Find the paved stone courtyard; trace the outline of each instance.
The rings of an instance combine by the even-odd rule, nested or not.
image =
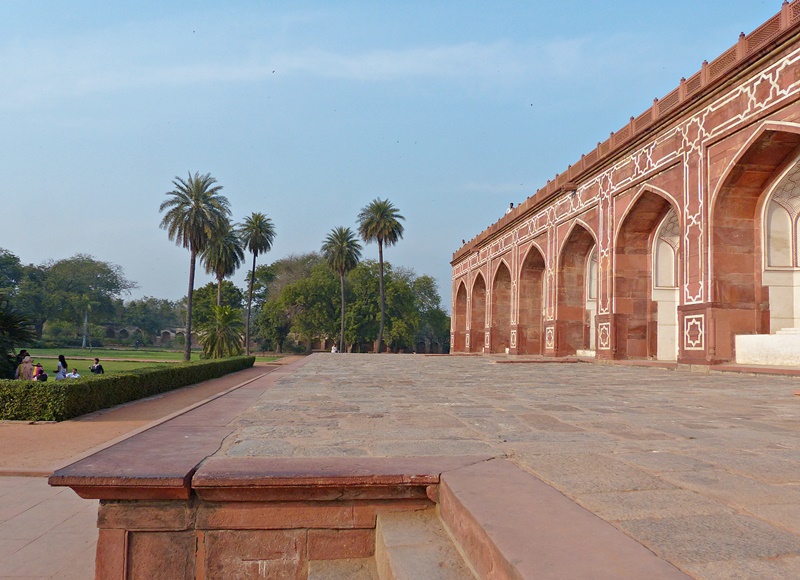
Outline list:
[[[227,438],[217,455],[318,457],[349,456],[504,455],[591,511],[609,521],[691,575],[704,578],[800,578],[800,397],[793,395],[800,381],[790,378],[728,374],[703,374],[636,367],[575,364],[513,363],[507,358],[346,355],[314,354],[303,366],[264,393],[256,404],[236,419],[237,432]]]

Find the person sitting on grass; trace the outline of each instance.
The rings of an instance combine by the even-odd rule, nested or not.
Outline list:
[[[42,367],[41,363],[36,363],[35,367],[33,380],[36,381],[43,382],[48,380],[48,376]]]
[[[102,365],[100,363],[99,358],[95,358],[94,360],[94,364],[90,367],[90,371],[94,374],[104,374],[104,370]]]
[[[24,380],[33,380],[35,371],[35,366],[32,362],[32,358],[26,354],[22,361],[17,370],[17,378]]]
[[[73,368],[72,372],[66,374],[66,378],[75,379],[79,378],[80,376],[78,372],[77,368]]]

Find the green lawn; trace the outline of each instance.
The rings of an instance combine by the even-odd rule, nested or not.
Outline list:
[[[102,365],[106,373],[110,374],[128,371],[139,368],[148,367],[148,368],[165,366],[172,363],[164,362],[160,363],[129,361],[102,361]],[[89,369],[90,365],[90,361],[76,360],[67,359],[70,370],[77,367],[79,375],[84,376],[91,375]],[[47,371],[47,363],[42,363]]]
[[[80,374],[84,374],[95,357],[99,358],[106,372],[118,372],[145,366],[160,366],[160,364],[177,363],[183,361],[183,352],[154,349],[150,350],[142,349],[137,350],[131,349],[101,349],[85,350],[78,348],[64,348],[62,349],[28,349],[35,362],[41,362],[49,374],[55,366],[55,360],[60,353],[64,355],[70,370],[77,367]],[[256,362],[271,362],[280,358],[279,356],[256,355]],[[192,361],[200,360],[200,351],[192,351]]]
[[[183,360],[183,352],[154,349],[149,350],[145,349],[103,349],[95,348],[91,350],[87,349],[73,348],[39,349],[27,349],[33,357],[57,358],[58,355],[63,354],[67,360],[74,359],[85,359],[90,360],[96,357],[102,361],[106,359],[151,360],[179,362]],[[199,351],[193,351],[193,358],[199,358]]]
[[[149,368],[165,366],[174,363],[168,362],[125,361],[116,361],[102,360],[102,365],[105,372],[110,374],[129,371],[135,369],[147,367]],[[90,366],[93,361],[67,358],[68,369],[71,372],[73,368],[77,368],[78,372],[81,376],[90,376]],[[41,363],[45,371],[52,378],[58,361],[53,357],[39,357],[33,356],[34,363]]]
[[[29,352],[34,359],[38,357],[55,359],[58,355],[63,354],[71,366],[70,360],[91,360],[96,357],[100,359],[105,368],[107,359],[119,359],[129,361],[146,361],[183,362],[183,351],[172,351],[157,349],[114,349],[96,348],[91,350],[87,349],[73,348],[40,349],[28,348]],[[257,362],[270,362],[282,357],[271,355],[262,355],[254,353]],[[200,350],[192,350],[192,361],[200,360],[201,354]],[[80,372],[82,366],[78,365]]]

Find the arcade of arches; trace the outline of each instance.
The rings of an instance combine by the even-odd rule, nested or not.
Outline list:
[[[453,256],[453,309],[451,342],[454,352],[527,354],[551,356],[585,355],[605,359],[649,359],[701,365],[748,359],[749,337],[770,339],[757,348],[783,348],[781,341],[800,340],[800,3],[795,13],[781,15],[779,31],[750,52],[747,36],[737,45],[736,60],[712,80],[715,61],[680,86],[671,109],[660,109],[657,101],[646,123],[633,118],[625,136],[611,139],[461,248]]]

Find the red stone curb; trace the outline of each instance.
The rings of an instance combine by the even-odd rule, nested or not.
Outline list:
[[[688,578],[684,573],[608,523],[578,505],[550,486],[506,460],[493,460],[443,473],[441,478],[439,511],[442,519],[481,578],[591,578],[595,579]]]
[[[84,499],[165,499],[188,498],[191,492],[190,485],[192,475],[201,461],[218,450],[221,443],[235,428],[228,425],[236,416],[248,408],[264,390],[263,384],[253,387],[254,380],[268,377],[271,384],[305,363],[309,359],[301,359],[291,364],[280,367],[234,387],[124,436],[121,441],[109,443],[96,452],[88,452],[85,458],[57,470],[48,478],[51,486],[70,486]],[[237,390],[242,396],[224,397]]]

